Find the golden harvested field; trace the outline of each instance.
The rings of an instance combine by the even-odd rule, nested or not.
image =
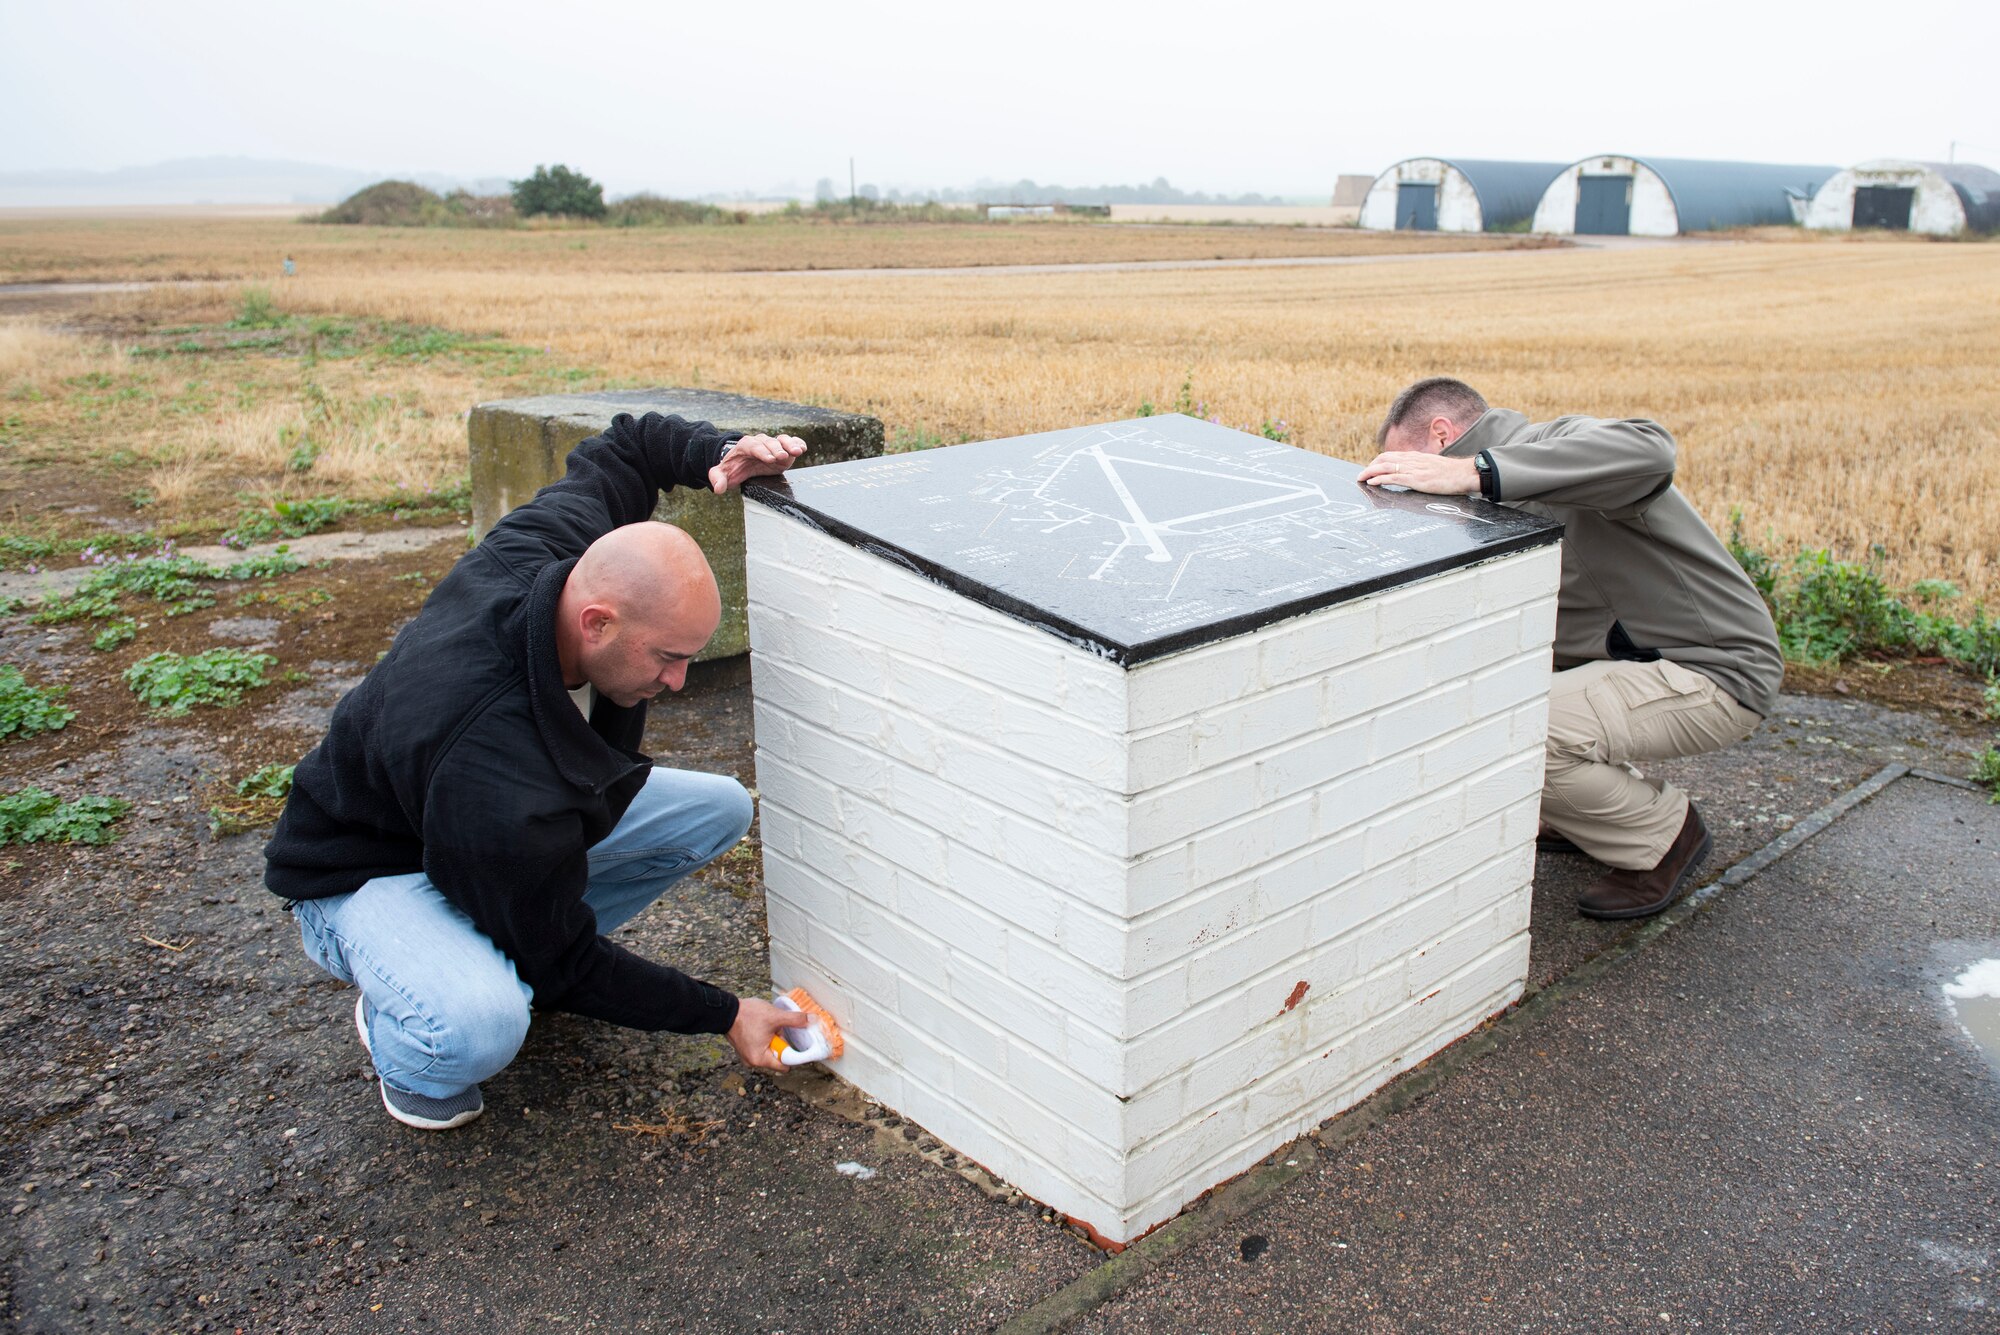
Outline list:
[[[660,273],[636,240],[621,269],[593,231],[584,250],[488,247],[483,233],[442,251],[436,236],[387,231],[271,290],[285,312],[446,327],[518,344],[512,360],[359,358],[305,368],[295,345],[256,366],[259,389],[186,417],[135,405],[129,420],[138,477],[155,471],[191,503],[222,485],[269,494],[318,482],[362,490],[443,478],[463,468],[463,407],[531,384],[699,384],[873,412],[908,439],[987,438],[1133,415],[1143,400],[1170,405],[1185,378],[1207,411],[1232,424],[1284,419],[1298,444],[1356,460],[1368,456],[1379,414],[1398,387],[1424,373],[1460,373],[1497,401],[1541,417],[1566,412],[1657,417],[1682,441],[1682,486],[1720,530],[1740,507],[1750,536],[1781,550],[1826,545],[1849,557],[1886,544],[1892,581],[1948,577],[1990,605],[2000,600],[2000,319],[2000,253],[1986,245],[1742,243],[1480,255],[1341,267],[951,276]],[[23,345],[0,347],[0,393],[42,451],[61,435],[62,383],[84,372],[155,376],[149,393],[162,402],[175,372],[157,358],[143,366],[87,335]],[[237,289],[165,289],[104,299],[69,322],[130,340],[151,327],[231,318]],[[157,222],[124,260],[102,253],[89,264],[158,273],[212,262],[211,233]],[[287,476],[285,442],[325,413],[333,402],[347,442],[323,472]],[[45,235],[32,248],[46,258],[70,242]],[[45,400],[23,403],[20,386],[45,386]],[[360,412],[371,393],[395,406]],[[715,232],[688,228],[687,246]]]
[[[835,224],[766,220],[747,224],[636,229],[554,226],[519,229],[377,228],[236,217],[52,216],[0,211],[0,283],[153,279],[275,280],[284,256],[291,255],[304,276],[351,278],[442,268],[516,273],[597,274],[1019,264],[1393,254],[1548,246],[1537,238],[1364,233],[1346,228],[1121,225],[1060,220],[1027,220],[989,224]]]

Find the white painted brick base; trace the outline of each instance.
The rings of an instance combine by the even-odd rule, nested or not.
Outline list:
[[[841,1022],[848,1046],[836,1073],[1037,1198],[1124,1242],[1460,1036],[1519,997],[1526,973],[1528,912],[1559,555],[1554,546],[1508,556],[1127,670],[941,588],[901,567],[755,504],[745,513],[760,793],[774,981],[808,988]]]

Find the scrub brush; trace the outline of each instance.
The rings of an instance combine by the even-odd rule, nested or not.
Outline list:
[[[829,1013],[809,996],[803,988],[793,988],[790,992],[774,995],[773,1003],[783,1009],[799,1012],[806,1020],[800,1027],[787,1027],[771,1039],[770,1047],[786,1066],[796,1066],[816,1061],[834,1061],[843,1054],[843,1041],[837,1024]]]

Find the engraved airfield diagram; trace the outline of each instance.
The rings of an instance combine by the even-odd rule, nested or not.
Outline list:
[[[1446,524],[1441,519],[1329,496],[1324,482],[1292,464],[1300,451],[1284,444],[1226,450],[1168,438],[1143,424],[1122,423],[1071,434],[1013,466],[992,469],[973,478],[969,496],[997,507],[979,536],[989,545],[960,551],[970,561],[1026,545],[1061,549],[1056,578],[1121,588],[1131,620],[1157,631],[1233,612],[1240,605],[1323,588],[1329,580],[1397,569],[1407,562],[1399,541]]]
[[[1357,465],[1198,419],[1172,414],[808,468],[745,493],[961,594],[1128,665],[1494,556],[1553,542],[1560,530],[1545,521],[1470,497],[1443,497],[1360,485]]]

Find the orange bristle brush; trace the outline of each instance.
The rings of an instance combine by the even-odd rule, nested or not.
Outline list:
[[[786,1066],[795,1066],[816,1061],[834,1061],[843,1053],[843,1040],[837,1024],[829,1013],[809,996],[803,988],[795,987],[787,993],[774,995],[773,1002],[779,1007],[801,1013],[807,1022],[797,1028],[786,1028],[772,1038],[770,1046]]]

